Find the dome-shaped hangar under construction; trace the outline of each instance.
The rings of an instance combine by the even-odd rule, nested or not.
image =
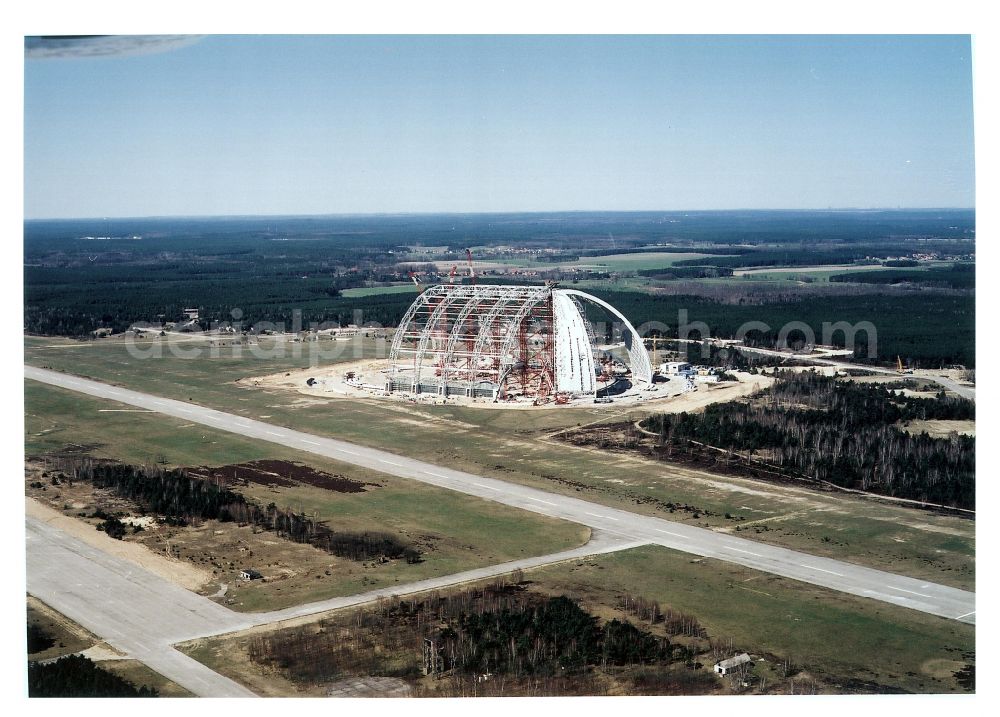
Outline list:
[[[610,304],[584,292],[552,286],[440,285],[427,288],[410,306],[399,325],[391,347],[386,391],[501,400],[532,399],[537,402],[583,395],[596,395],[614,376],[608,357],[598,347],[583,304],[596,304],[620,321],[633,384],[640,382],[651,385],[652,368],[641,338],[628,320]]]

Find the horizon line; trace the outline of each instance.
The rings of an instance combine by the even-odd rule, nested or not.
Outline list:
[[[975,211],[976,207],[944,206],[920,207],[878,207],[772,208],[684,209],[559,209],[539,210],[419,211],[316,213],[208,214],[162,214],[105,216],[37,217],[22,217],[22,223],[45,221],[100,221],[123,220],[180,219],[307,218],[330,218],[440,216],[529,215],[562,214],[596,214],[689,213],[763,212],[807,212],[822,213],[845,212],[866,213],[920,211],[924,212],[939,211]]]

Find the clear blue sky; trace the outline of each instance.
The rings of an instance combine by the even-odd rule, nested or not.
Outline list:
[[[876,207],[972,207],[974,202],[973,114],[970,45],[967,36],[909,37],[348,37],[214,36],[163,53],[95,58],[25,59],[25,216],[31,218],[109,216],[676,209]]]

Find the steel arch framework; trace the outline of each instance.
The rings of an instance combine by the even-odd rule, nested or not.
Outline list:
[[[423,292],[407,310],[395,334],[390,351],[390,366],[386,390],[477,397],[521,396],[542,399],[554,392],[586,394],[596,392],[593,330],[582,309],[581,300],[597,304],[622,321],[634,379],[650,383],[652,370],[642,342],[632,325],[616,309],[598,298],[577,290],[540,286],[468,285],[436,285]]]

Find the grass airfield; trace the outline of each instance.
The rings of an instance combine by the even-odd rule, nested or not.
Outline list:
[[[975,590],[974,521],[650,461],[634,456],[567,446],[550,439],[554,431],[582,424],[641,418],[644,411],[602,407],[539,411],[501,411],[452,406],[392,404],[364,399],[326,399],[236,385],[237,379],[309,366],[307,350],[295,357],[292,346],[274,340],[268,359],[203,352],[201,358],[181,358],[164,349],[160,358],[136,359],[118,339],[86,342],[26,337],[25,362],[346,440],[640,512],[658,515],[789,547]],[[305,487],[273,489],[251,484],[246,490],[254,499],[292,505],[354,530],[374,524],[409,537],[433,536],[434,549],[423,564],[361,567],[326,557],[291,580],[232,588],[229,607],[239,610],[262,610],[342,595],[578,545],[587,539],[586,530],[573,525],[217,431],[26,381],[26,453],[54,453],[76,444],[96,456],[160,465],[222,465],[266,458],[297,461],[356,480],[383,484],[363,494],[341,494]],[[831,691],[962,692],[955,673],[975,660],[975,627],[652,546],[529,571],[533,590],[571,595],[605,618],[616,616],[616,598],[626,591],[695,615],[713,638],[733,640],[739,647],[768,655],[769,664],[786,659]],[[217,670],[273,694],[297,694],[293,685],[255,675],[239,654],[239,635],[189,645],[188,652]],[[375,355],[376,343],[369,339],[344,349],[342,362]],[[691,508],[668,513],[666,502]],[[151,351],[157,339],[137,345]],[[302,560],[291,550],[284,560]]]
[[[167,397],[187,400],[245,416],[384,449],[417,458],[647,514],[654,514],[719,530],[739,531],[741,536],[972,590],[975,584],[975,521],[782,484],[773,484],[610,452],[565,446],[550,439],[550,433],[571,426],[643,417],[643,410],[620,411],[613,406],[535,411],[503,411],[451,406],[397,404],[366,399],[324,399],[283,391],[236,386],[236,379],[310,365],[306,351],[296,358],[288,345],[283,358],[228,357],[224,348],[218,358],[179,358],[164,349],[162,358],[135,359],[115,340],[80,342],[30,337],[25,340],[25,361]],[[41,433],[51,446],[72,436],[79,438],[96,419],[114,421],[114,431],[93,427],[94,437],[128,435],[128,425],[137,414],[93,411],[80,414],[81,398],[67,394],[62,399],[36,400],[37,392],[56,391],[27,383],[29,433]],[[228,435],[211,438],[200,427],[195,438],[182,435],[157,418],[159,427],[147,441],[123,440],[141,461],[157,462],[168,448],[182,451],[175,456],[183,463],[192,444],[201,442],[204,463],[221,464],[277,455],[273,446],[241,445],[241,439]],[[366,340],[343,350],[343,361],[375,353],[374,341]],[[52,436],[51,413],[62,414],[64,436]],[[691,508],[669,513],[666,504]]]

